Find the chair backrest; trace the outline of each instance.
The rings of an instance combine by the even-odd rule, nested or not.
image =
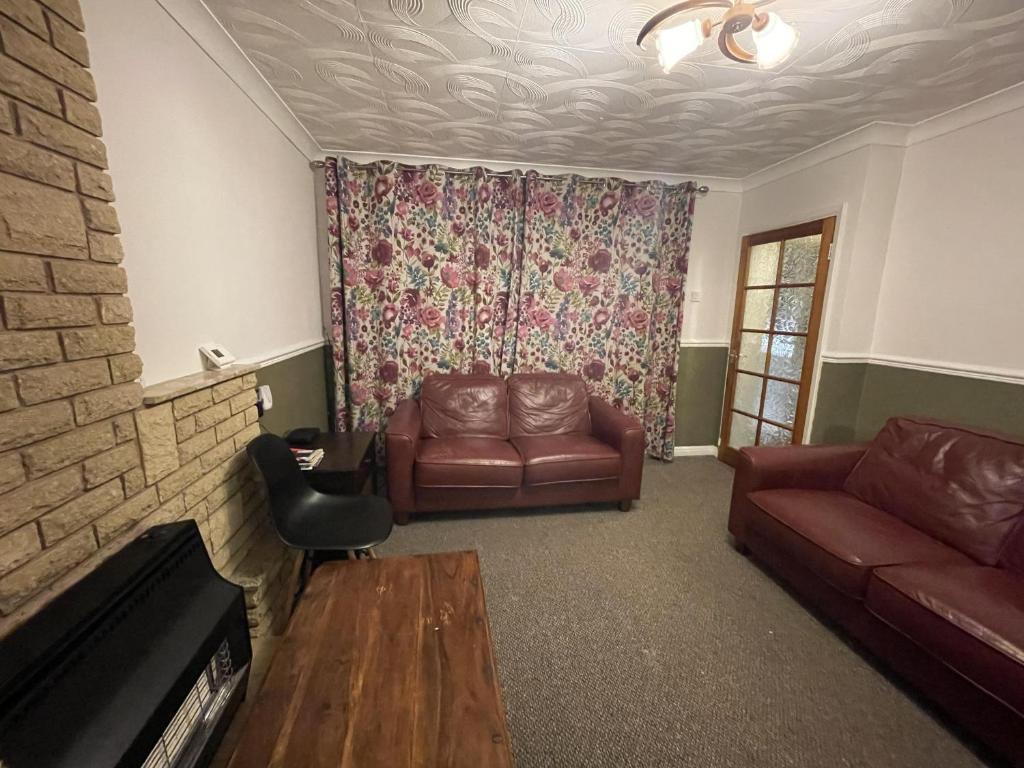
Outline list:
[[[420,397],[421,419],[421,436],[428,438],[459,437],[486,437],[507,440],[509,436],[508,398],[505,381],[499,377],[488,375],[445,374],[428,376],[423,380]]]
[[[583,379],[577,375],[553,373],[512,374],[508,379],[510,431],[512,437],[538,435],[591,434],[591,427],[588,393]]]
[[[252,440],[247,447],[247,453],[265,479],[268,491],[272,517],[279,533],[288,528],[289,512],[308,491],[308,485],[288,444],[284,439],[274,434],[264,433]]]

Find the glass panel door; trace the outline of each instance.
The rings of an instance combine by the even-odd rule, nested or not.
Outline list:
[[[740,448],[757,445],[784,445],[802,441],[814,351],[816,347],[835,220],[831,218],[744,238],[737,295],[719,458],[734,464]]]

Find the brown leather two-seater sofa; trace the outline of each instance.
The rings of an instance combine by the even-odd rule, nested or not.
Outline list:
[[[388,490],[397,523],[405,524],[413,513],[617,501],[625,510],[640,494],[644,453],[644,437],[641,423],[597,397],[589,396],[582,378],[569,374],[513,374],[507,381],[495,376],[465,375],[431,375],[424,379],[419,400],[407,399],[398,404],[386,427]]]
[[[978,738],[1019,766],[1024,766],[1024,440],[923,419],[895,418],[867,445],[743,449],[734,480],[729,529],[741,550],[747,550]]]

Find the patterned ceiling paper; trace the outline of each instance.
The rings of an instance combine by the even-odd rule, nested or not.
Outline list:
[[[634,43],[640,26],[668,2],[623,0],[206,0],[208,6],[323,148],[344,150],[742,177],[874,121],[913,123],[1024,81],[1024,4],[1019,0],[778,0],[770,7],[800,31],[799,45],[791,59],[773,72],[734,63],[721,56],[713,40],[665,76],[653,51],[641,51]]]

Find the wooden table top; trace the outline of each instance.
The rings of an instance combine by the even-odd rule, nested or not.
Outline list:
[[[374,432],[322,432],[314,438],[310,445],[301,447],[313,449],[322,448],[325,453],[323,460],[311,472],[353,472],[358,470],[371,448],[375,436]]]
[[[281,642],[228,768],[464,768],[512,768],[513,762],[494,658],[478,559],[474,551],[421,556],[333,562],[320,566],[315,572]]]

